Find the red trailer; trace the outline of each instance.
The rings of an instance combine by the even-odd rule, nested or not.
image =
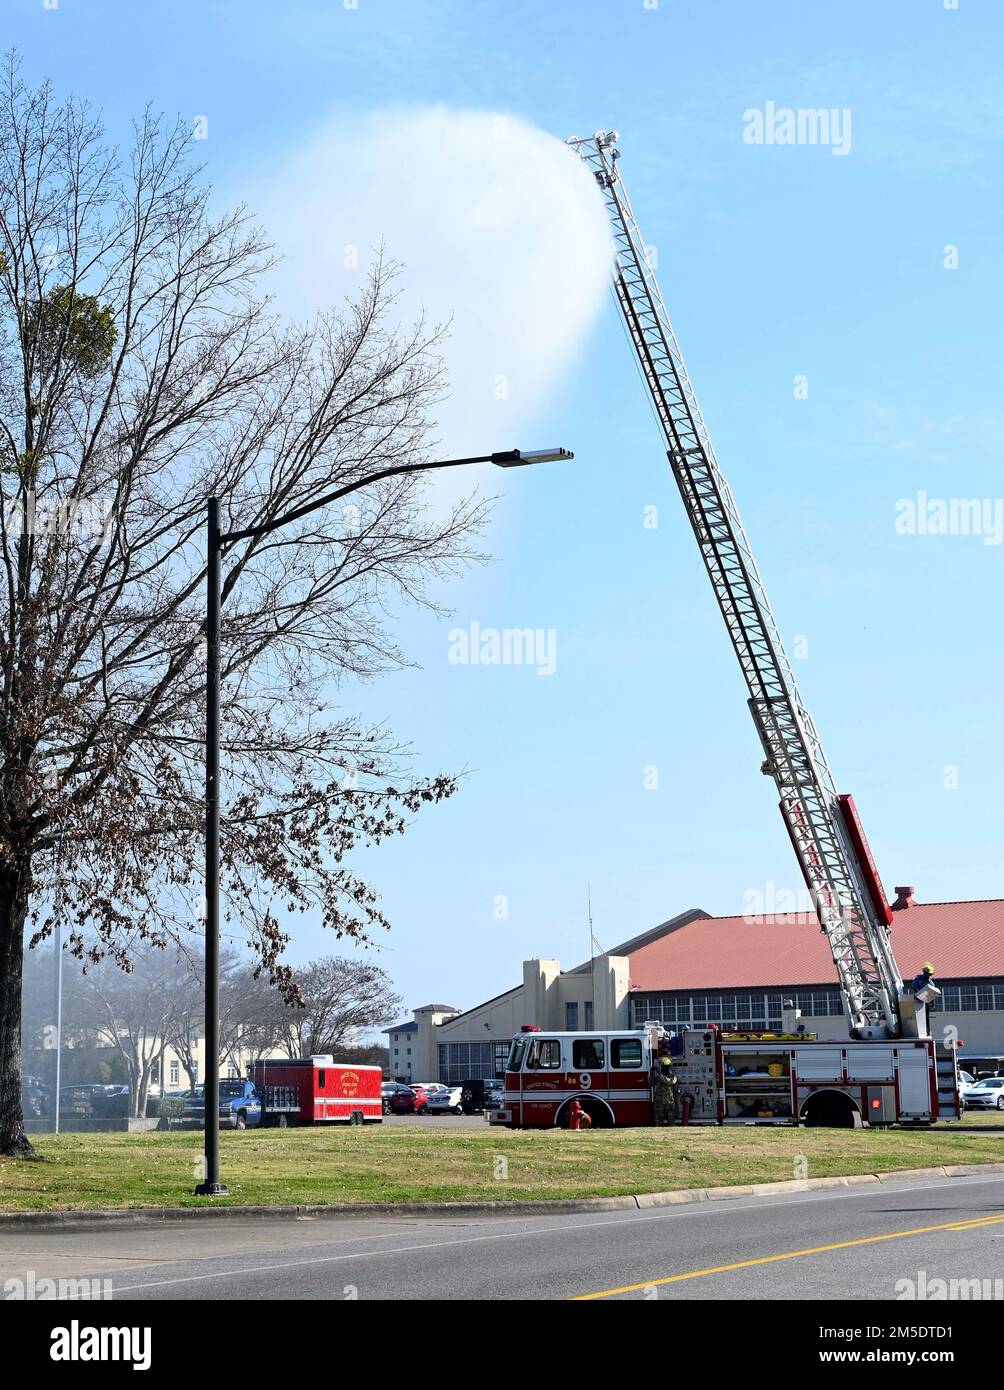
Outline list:
[[[358,1124],[382,1121],[382,1072],[379,1066],[336,1062],[331,1055],[316,1055],[303,1059],[258,1059],[253,1063],[250,1074],[262,1098],[263,1122],[269,1124],[270,1097],[281,1099],[283,1113],[288,1114],[290,1122],[303,1125],[332,1122]],[[298,1092],[298,1107],[289,1113],[289,1089]]]

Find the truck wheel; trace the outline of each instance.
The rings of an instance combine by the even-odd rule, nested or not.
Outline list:
[[[288,1120],[286,1114],[280,1114],[276,1120],[276,1127],[283,1129],[288,1127]]]
[[[364,1121],[364,1117],[361,1111],[353,1111],[350,1116],[350,1120],[349,1121],[351,1125],[361,1125]]]
[[[464,1109],[462,1105],[458,1105],[453,1108],[453,1113],[458,1116],[463,1115],[464,1113]]]
[[[235,1118],[235,1129],[240,1130],[245,1130],[247,1126],[246,1112],[239,1112]]]

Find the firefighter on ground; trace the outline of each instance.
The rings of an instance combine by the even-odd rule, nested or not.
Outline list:
[[[650,1082],[652,1087],[655,1125],[669,1125],[674,1123],[676,1114],[676,1090],[678,1079],[673,1071],[670,1059],[664,1057],[653,1063],[650,1073]]]

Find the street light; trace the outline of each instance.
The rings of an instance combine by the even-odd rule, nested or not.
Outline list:
[[[219,829],[221,561],[225,548],[241,540],[262,537],[369,484],[392,476],[483,463],[513,467],[574,458],[572,453],[562,448],[526,452],[515,449],[479,456],[394,466],[372,473],[262,525],[223,533],[220,528],[221,506],[218,496],[207,499],[207,603],[206,626],[207,648],[206,797],[206,902],[205,1001],[206,1069],[203,1091],[205,1107],[205,1180],[194,1189],[197,1196],[226,1196],[229,1188],[219,1180],[219,876],[220,850]]]

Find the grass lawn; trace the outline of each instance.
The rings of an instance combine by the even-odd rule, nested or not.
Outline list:
[[[231,1195],[215,1203],[272,1205],[386,1201],[514,1200],[619,1195],[674,1189],[1004,1160],[1004,1136],[923,1132],[750,1128],[626,1129],[575,1133],[565,1130],[511,1131],[485,1127],[484,1131],[458,1128],[449,1132],[416,1126],[250,1131],[221,1135],[221,1170]],[[203,1140],[200,1131],[170,1133],[37,1135],[33,1141],[48,1163],[0,1160],[0,1211],[203,1205],[193,1194]],[[804,1154],[808,1170],[796,1171],[796,1161]]]

